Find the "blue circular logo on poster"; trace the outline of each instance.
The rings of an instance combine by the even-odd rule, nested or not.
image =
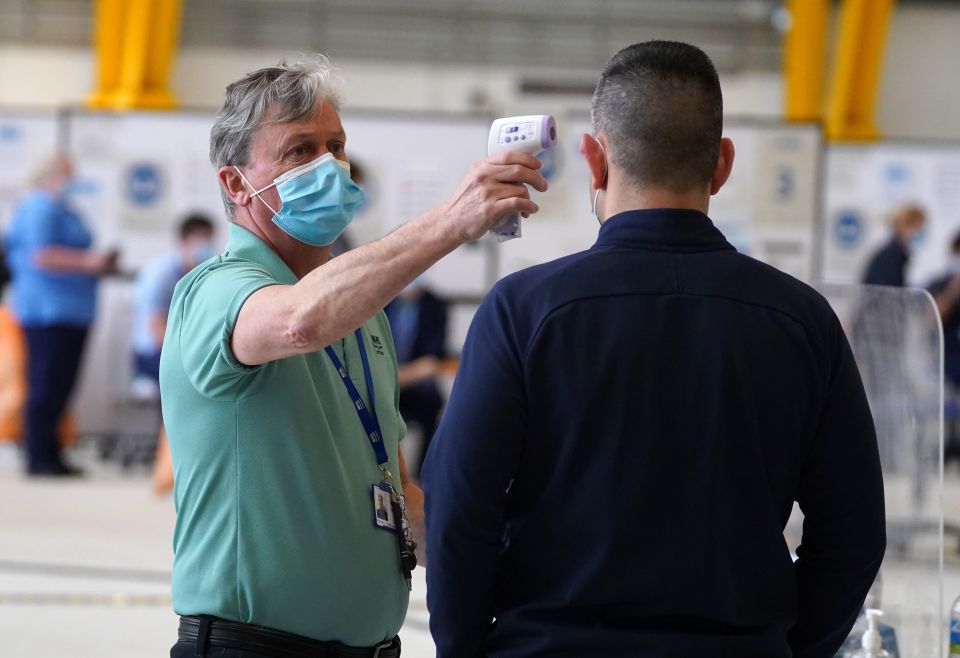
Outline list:
[[[12,123],[0,124],[0,142],[17,142],[21,140],[22,134],[20,127]]]
[[[139,163],[131,166],[127,172],[126,189],[129,200],[135,205],[146,206],[154,204],[160,196],[162,191],[162,183],[159,170],[155,165],[147,163]]]
[[[837,216],[834,232],[837,243],[841,248],[847,249],[851,249],[857,246],[863,238],[864,228],[863,222],[859,214],[853,211],[844,211]]]
[[[887,167],[884,173],[887,182],[896,184],[897,183],[905,183],[909,181],[910,177],[910,170],[908,166],[902,163],[890,163]]]

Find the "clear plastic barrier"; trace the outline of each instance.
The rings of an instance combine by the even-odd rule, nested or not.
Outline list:
[[[939,658],[944,655],[946,631],[943,621],[943,365],[942,330],[936,307],[929,294],[919,289],[822,283],[818,287],[839,316],[858,364],[875,421],[885,483],[888,547],[879,579],[864,604],[883,610],[885,648],[904,658]],[[788,529],[788,539],[795,544],[800,537],[800,514],[798,510]],[[862,616],[854,630],[854,634],[867,625]],[[850,639],[859,647],[859,637]]]

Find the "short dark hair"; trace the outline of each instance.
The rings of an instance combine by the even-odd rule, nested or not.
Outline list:
[[[206,215],[199,213],[191,213],[180,222],[178,229],[178,234],[181,241],[185,240],[195,234],[200,233],[213,233],[214,229],[214,224]]]
[[[718,74],[711,60],[701,49],[685,43],[666,41],[649,41],[628,46],[614,55],[603,70],[592,100],[591,115],[595,131],[606,135],[610,152],[608,156],[638,185],[661,187],[677,192],[687,192],[709,183],[716,168],[722,134],[723,103]]]
[[[957,232],[954,236],[951,245],[951,251],[954,253],[960,253],[960,232]]]

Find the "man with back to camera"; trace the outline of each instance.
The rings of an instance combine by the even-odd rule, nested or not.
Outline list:
[[[884,498],[874,428],[856,365],[838,320],[824,299],[801,282],[736,252],[706,216],[710,196],[721,188],[733,167],[734,145],[722,135],[722,98],[717,74],[707,55],[689,44],[655,41],[626,47],[611,59],[600,77],[591,106],[595,134],[582,136],[580,147],[589,168],[593,211],[602,224],[596,244],[589,250],[517,273],[497,283],[476,314],[464,348],[458,378],[426,463],[424,481],[430,564],[427,574],[431,629],[441,658],[562,656],[629,657],[831,658],[851,627],[879,568],[885,548]],[[782,535],[795,500],[805,512],[803,540],[794,564]]]
[[[173,298],[161,360],[162,405],[174,464],[177,522],[174,539],[173,604],[182,621],[171,656],[323,656],[392,658],[400,654],[398,634],[407,608],[411,545],[408,532],[376,524],[376,499],[390,500],[394,525],[406,514],[415,531],[422,522],[422,494],[408,482],[397,444],[405,429],[397,409],[397,363],[383,306],[424,270],[466,241],[477,239],[509,212],[537,212],[524,183],[546,190],[537,159],[516,153],[479,160],[451,199],[379,240],[331,259],[329,246],[342,233],[364,193],[350,179],[334,75],[325,57],[279,65],[250,73],[227,88],[226,99],[212,129],[210,150],[231,224],[226,250],[180,280]]]

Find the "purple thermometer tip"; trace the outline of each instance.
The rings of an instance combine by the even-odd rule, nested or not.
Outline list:
[[[554,117],[550,115],[545,115],[542,120],[541,131],[541,147],[545,150],[551,148],[556,144],[557,138],[556,123]]]

